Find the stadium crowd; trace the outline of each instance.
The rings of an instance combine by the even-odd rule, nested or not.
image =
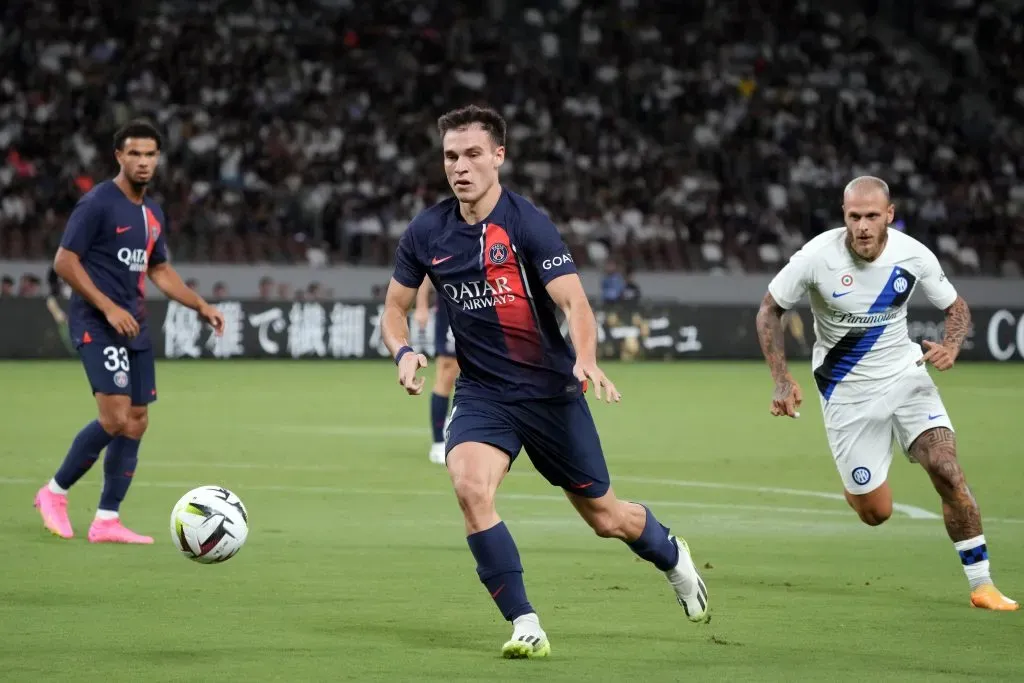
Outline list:
[[[679,3],[621,0],[593,5],[572,0],[470,3],[429,0],[327,0],[299,5],[262,0],[250,3],[168,0],[129,7],[105,1],[61,5],[51,0],[9,0],[0,11],[0,153],[0,258],[50,258],[76,197],[114,172],[109,137],[118,124],[137,115],[151,116],[166,133],[163,166],[154,190],[169,216],[173,257],[182,262],[283,262],[387,264],[404,225],[420,208],[446,195],[434,122],[449,107],[473,102],[495,104],[510,121],[505,181],[548,211],[581,262],[601,264],[611,254],[628,271],[666,269],[745,271],[773,270],[809,236],[840,223],[841,188],[854,174],[875,173],[891,182],[901,227],[937,249],[949,270],[1019,276],[1024,259],[1024,128],[1009,117],[998,119],[984,140],[966,135],[954,108],[963,93],[926,77],[905,46],[877,38],[863,16],[834,14],[822,3],[763,0]],[[991,77],[1020,84],[1020,30],[989,46],[1017,54]]]

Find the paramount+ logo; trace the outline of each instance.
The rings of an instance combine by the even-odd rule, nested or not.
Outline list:
[[[464,310],[477,310],[510,304],[516,300],[516,296],[509,284],[509,277],[497,277],[492,280],[476,281],[470,281],[459,283],[444,283],[442,287],[447,297]]]
[[[131,272],[146,272],[148,263],[148,252],[144,249],[132,249],[124,247],[117,250],[117,259],[126,266]]]

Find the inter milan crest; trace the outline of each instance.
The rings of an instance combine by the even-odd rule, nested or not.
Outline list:
[[[508,259],[509,253],[509,249],[505,244],[499,243],[491,245],[489,252],[489,258],[492,264],[497,265],[504,264]]]

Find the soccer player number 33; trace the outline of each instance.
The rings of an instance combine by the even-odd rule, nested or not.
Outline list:
[[[130,370],[130,363],[126,347],[108,346],[103,349],[103,353],[107,359],[104,365],[105,369],[112,371],[121,370],[127,372]]]

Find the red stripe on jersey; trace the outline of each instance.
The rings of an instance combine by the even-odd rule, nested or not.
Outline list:
[[[539,331],[527,293],[527,288],[508,234],[503,227],[495,224],[486,224],[483,259],[486,280],[495,291],[495,309],[510,357],[515,361],[539,364],[543,359],[543,349]]]
[[[162,227],[152,210],[147,205],[143,209],[145,214],[147,231],[146,257],[147,269],[150,256],[154,249]],[[139,274],[138,287],[138,295],[140,300],[144,298],[147,272],[142,272]]]

